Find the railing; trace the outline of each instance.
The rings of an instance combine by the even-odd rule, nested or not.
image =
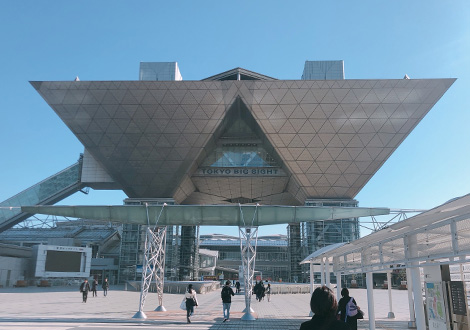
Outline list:
[[[78,191],[82,188],[81,177],[82,158],[78,162],[71,166],[40,182],[4,201],[0,203],[0,232],[8,229],[20,222],[28,218],[31,214],[22,213],[20,206],[43,205],[50,205],[65,198]]]

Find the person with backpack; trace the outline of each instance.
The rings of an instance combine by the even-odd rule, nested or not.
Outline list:
[[[310,307],[314,315],[311,320],[302,323],[299,330],[348,330],[348,325],[336,319],[337,305],[336,299],[332,291],[324,285],[324,286],[316,288],[312,294],[310,302]]]
[[[231,301],[231,297],[235,295],[235,294],[230,286],[230,281],[226,281],[225,286],[222,288],[221,295],[223,306],[223,312],[224,318],[223,322],[226,322],[228,319],[229,321],[230,313]]]
[[[341,295],[343,297],[339,300],[338,307],[338,313],[340,317],[340,321],[345,322],[349,326],[351,330],[357,330],[357,314],[359,309],[354,298],[349,296],[349,291],[346,287],[341,290]]]

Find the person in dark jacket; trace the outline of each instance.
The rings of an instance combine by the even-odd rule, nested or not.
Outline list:
[[[231,297],[235,295],[231,287],[230,286],[231,282],[230,281],[226,281],[225,286],[222,288],[221,295],[223,306],[223,310],[224,318],[223,322],[226,322],[228,319],[229,321],[230,313],[231,301]]]
[[[237,281],[235,285],[236,289],[236,292],[237,294],[240,293],[240,289],[241,285],[239,281]]]
[[[357,330],[357,317],[355,316],[347,316],[347,306],[348,302],[352,299],[352,303],[359,309],[354,298],[350,297],[349,295],[349,291],[347,288],[343,288],[341,292],[342,297],[339,301],[338,306],[338,313],[340,316],[340,321],[344,322],[348,325],[351,330]]]
[[[83,283],[80,286],[80,291],[82,294],[82,298],[84,303],[88,302],[87,301],[88,292],[90,291],[90,286],[87,279],[85,279]]]
[[[332,291],[326,286],[316,288],[311,296],[310,305],[311,310],[314,314],[311,320],[302,323],[299,330],[314,330],[318,329],[327,330],[349,330],[347,324],[336,319],[337,307],[337,301]]]
[[[107,294],[109,287],[109,283],[107,278],[105,278],[104,282],[102,284],[103,293],[106,298]]]
[[[97,290],[98,282],[96,278],[95,278],[92,284],[91,290],[92,292],[92,296],[95,297],[97,296]]]
[[[253,290],[256,296],[256,298],[260,303],[264,296],[265,288],[261,280],[260,282],[256,282],[256,283]]]

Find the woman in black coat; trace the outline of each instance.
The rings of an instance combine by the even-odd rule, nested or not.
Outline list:
[[[337,301],[331,290],[325,286],[316,288],[311,296],[310,305],[311,309],[314,314],[312,319],[301,324],[300,330],[315,330],[319,329],[326,330],[347,330],[349,329],[346,323],[338,321],[336,318],[337,310]]]
[[[357,330],[357,317],[355,316],[349,317],[351,316],[346,316],[347,312],[346,311],[346,307],[348,303],[351,299],[358,309],[356,302],[353,298],[349,296],[349,291],[347,288],[343,288],[341,292],[342,297],[339,301],[338,306],[338,313],[340,313],[340,321],[344,322],[348,325],[351,330]]]

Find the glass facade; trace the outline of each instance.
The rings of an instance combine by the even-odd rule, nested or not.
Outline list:
[[[181,81],[182,79],[177,63],[178,62],[140,62],[139,80],[148,81]]]
[[[0,203],[0,226],[12,226],[11,221],[18,223],[21,218],[15,219],[23,214],[18,206],[37,205],[41,204],[46,205],[52,204],[78,191],[81,187],[80,176],[81,167],[82,163],[80,158],[79,162],[40,182],[12,197]],[[16,206],[13,208],[5,208],[10,206]],[[23,219],[27,219],[26,215]]]
[[[215,149],[211,155],[207,158],[203,164],[203,166],[221,167],[278,167],[277,163],[269,153],[256,143],[235,143],[231,144],[225,144]]]
[[[248,111],[237,111],[237,113],[233,113],[233,117],[229,124],[219,139],[216,147],[204,161],[201,166],[222,167],[279,167],[272,153],[269,153],[264,146],[262,141],[255,132],[256,128],[252,118]]]
[[[319,249],[331,244],[354,241],[360,237],[359,222],[359,218],[350,218],[348,219],[344,219],[320,221],[314,221],[305,223],[306,229],[306,234],[308,250],[308,255]],[[307,200],[305,204],[307,206],[331,206],[354,207],[358,207],[358,202],[354,200]]]
[[[145,238],[147,226],[131,224],[122,224],[120,256],[119,254],[119,282],[141,280],[141,274],[138,270],[142,267],[145,250]],[[169,280],[179,280],[181,275],[180,268],[181,257],[180,256],[181,243],[185,242],[181,237],[182,226],[167,226],[165,260],[165,278]],[[158,205],[165,203],[171,204],[175,201],[167,200],[162,200],[158,201],[150,199],[146,200],[132,199],[125,200],[125,205],[140,205],[146,202],[149,204]],[[185,269],[190,269],[197,268],[192,262],[197,262],[196,250],[192,252],[189,259],[192,263],[185,264]],[[194,245],[195,237],[189,242],[185,243],[189,245]]]
[[[257,274],[261,273],[264,279],[268,279],[276,281],[282,280],[289,281],[289,268],[288,245],[287,239],[285,235],[275,235],[274,237],[266,236],[258,237],[256,254],[255,271]],[[216,251],[218,251],[218,258],[217,265],[224,268],[238,270],[241,266],[241,255],[239,238],[220,234],[214,234],[212,235],[202,235],[201,240],[199,244],[200,248]]]
[[[340,60],[335,61],[306,61],[305,63],[304,70],[302,76],[302,80],[344,80],[344,61]]]

